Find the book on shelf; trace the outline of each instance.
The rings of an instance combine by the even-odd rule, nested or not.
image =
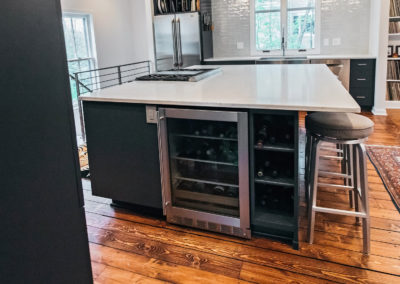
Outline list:
[[[389,60],[387,64],[387,79],[390,80],[400,80],[400,61],[394,60]]]
[[[387,85],[387,100],[392,101],[396,101],[400,100],[400,82],[388,82]]]
[[[389,23],[389,34],[393,34],[400,33],[400,22],[398,21],[392,21],[390,22]]]
[[[400,0],[391,0],[390,3],[390,17],[396,17],[400,16]]]

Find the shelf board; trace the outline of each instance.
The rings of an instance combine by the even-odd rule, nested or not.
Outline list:
[[[239,140],[236,138],[232,138],[220,137],[210,136],[186,134],[170,134],[175,137],[193,138],[201,139],[216,140],[233,141],[237,142]]]
[[[227,206],[234,207],[239,207],[239,199],[234,197],[229,197],[225,196],[208,194],[179,189],[175,189],[174,192],[175,198],[177,198],[189,200],[196,202],[201,202],[210,203]]]
[[[189,161],[205,163],[220,165],[234,166],[237,167],[238,165],[239,164],[227,162],[216,161],[200,159],[184,157],[175,156],[171,156],[172,159],[179,160]]]
[[[294,147],[291,146],[287,144],[275,144],[273,145],[267,145],[259,146],[255,145],[254,148],[254,149],[259,150],[271,151],[288,152],[294,152]]]
[[[173,178],[180,180],[194,182],[204,183],[208,184],[217,185],[228,187],[231,187],[238,188],[240,187],[236,184],[234,184],[219,182],[213,181],[201,179],[191,178],[176,176]]]
[[[391,16],[393,17],[389,17],[389,20],[400,20],[400,16]]]
[[[289,231],[293,231],[295,227],[294,220],[295,218],[290,216],[271,213],[265,212],[260,212],[259,208],[258,210],[257,210],[256,208],[256,211],[254,215],[252,223],[259,226],[272,228],[276,228],[283,229]]]
[[[400,36],[400,33],[389,33],[389,36]]]
[[[400,109],[400,100],[398,101],[388,101],[387,99],[386,103],[386,107],[390,109],[392,108],[393,109]]]
[[[393,57],[388,57],[387,60],[400,60],[400,57],[397,58]]]
[[[259,177],[255,178],[255,183],[265,184],[281,186],[293,187],[294,185],[294,181],[293,179],[285,178],[274,178],[268,177],[258,178]]]
[[[400,82],[400,79],[395,79],[397,80],[393,79],[388,79],[385,81],[390,82]]]

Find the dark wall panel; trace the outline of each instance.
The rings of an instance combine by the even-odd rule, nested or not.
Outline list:
[[[0,12],[0,93],[1,97],[0,104],[0,211],[2,232],[0,236],[0,278],[2,283],[91,283],[92,279],[81,187],[72,111],[72,104],[69,86],[59,0],[2,0]]]

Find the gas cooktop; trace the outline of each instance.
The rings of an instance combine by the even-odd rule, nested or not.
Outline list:
[[[220,68],[205,68],[203,69],[183,69],[175,70],[175,69],[163,71],[159,71],[159,72],[143,76],[136,78],[136,80],[143,81],[181,81],[196,82],[211,76],[222,71]]]

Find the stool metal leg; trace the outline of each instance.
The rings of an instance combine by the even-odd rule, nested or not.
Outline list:
[[[310,169],[309,171],[310,157],[311,148],[310,150],[311,142],[311,136],[308,131],[306,134],[305,159],[305,177],[304,175],[305,181],[305,195],[307,203],[308,206],[309,200],[309,175]]]
[[[359,198],[360,190],[359,191],[360,185],[360,168],[359,161],[360,161],[358,152],[357,145],[352,145],[353,167],[353,191],[355,210],[356,212],[360,212],[359,206],[360,202]],[[360,225],[360,218],[356,216],[356,223]]]
[[[316,139],[313,141],[313,145],[311,153],[311,167],[310,171],[311,175],[310,180],[310,199],[308,211],[308,240],[311,245],[313,242],[314,235],[315,217],[315,213],[314,209],[316,206],[317,195],[318,181],[319,161],[320,155],[320,149],[321,145],[320,140]]]
[[[369,254],[370,250],[370,223],[369,210],[368,187],[367,171],[366,154],[365,144],[358,144],[356,147],[358,148],[360,161],[360,182],[363,212],[365,212],[366,216],[363,220],[363,250],[364,254]]]

